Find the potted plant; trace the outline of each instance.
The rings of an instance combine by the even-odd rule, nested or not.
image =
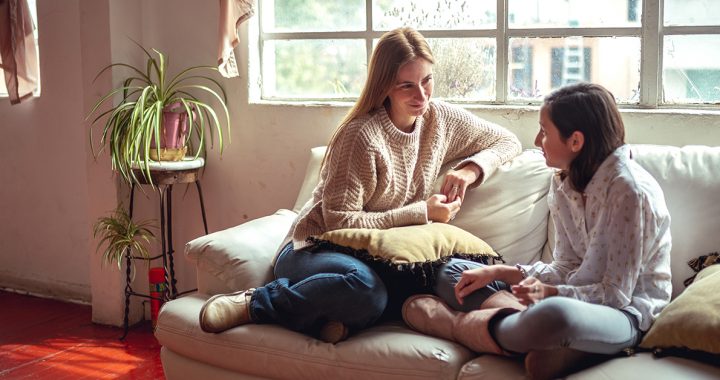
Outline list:
[[[229,136],[230,121],[225,90],[218,81],[209,76],[199,73],[203,71],[218,71],[214,66],[191,66],[168,80],[168,58],[158,50],[152,49],[156,56],[151,55],[146,49],[139,45],[146,55],[147,61],[144,70],[125,63],[113,63],[102,69],[95,79],[112,67],[123,67],[131,70],[132,74],[126,78],[120,86],[114,88],[96,102],[87,117],[97,114],[91,123],[90,136],[93,154],[96,158],[105,148],[109,146],[112,166],[128,183],[140,183],[134,169],[138,169],[147,182],[152,184],[149,168],[150,161],[166,160],[179,160],[183,158],[194,131],[198,144],[197,149],[190,154],[196,158],[205,154],[206,132],[210,133],[211,142],[216,131],[221,154],[223,150],[223,136],[220,119],[224,116],[226,131]],[[92,126],[104,119],[96,151]],[[103,112],[99,112],[100,106],[114,99],[119,94],[123,95],[118,104]],[[197,98],[200,93],[216,100],[217,106]]]
[[[119,270],[121,267],[122,259],[129,256],[132,258],[150,259],[148,246],[155,236],[151,229],[157,229],[153,221],[149,220],[142,221],[137,223],[132,220],[128,212],[124,209],[122,203],[108,216],[100,217],[95,224],[93,229],[95,238],[100,237],[96,251],[98,251],[106,244],[103,253],[103,264],[109,264],[116,263]]]

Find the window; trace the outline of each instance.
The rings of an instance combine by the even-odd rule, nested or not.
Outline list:
[[[720,1],[706,0],[664,0],[662,47],[662,101],[668,104],[709,103],[720,104]]]
[[[33,34],[34,34],[36,49],[38,45],[37,20],[37,15],[36,0],[27,0],[27,2],[31,15],[34,27]],[[3,72],[0,68],[0,97],[8,97],[8,94]],[[33,93],[34,96],[39,96],[40,92],[40,80],[38,77],[37,89]]]
[[[261,0],[259,6],[258,57],[260,61],[256,94],[263,100],[353,100],[358,96],[365,80],[370,53],[377,40],[385,31],[405,25],[414,27],[426,36],[435,56],[435,97],[457,102],[495,104],[535,104],[556,88],[579,81],[592,81],[608,87],[622,104],[650,107],[665,105],[720,104],[720,1],[714,0],[417,0],[356,0],[334,1],[312,0]]]

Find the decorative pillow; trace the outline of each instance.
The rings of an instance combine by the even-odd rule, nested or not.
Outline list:
[[[488,258],[502,260],[487,243],[461,228],[442,223],[429,223],[431,224],[409,226],[386,229],[343,229],[326,232],[317,238],[309,238],[319,248],[331,248],[354,256],[362,260],[376,265],[380,264],[390,270],[398,272],[411,272],[417,275],[421,286],[434,286],[435,270],[451,258],[461,258],[486,263]]]
[[[683,349],[688,352],[697,351],[715,354],[720,354],[720,291],[720,265],[712,265],[700,271],[695,281],[662,311],[655,322],[642,341],[640,347],[657,350],[668,349]]]

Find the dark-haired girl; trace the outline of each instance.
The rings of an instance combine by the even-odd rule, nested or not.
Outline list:
[[[671,247],[670,218],[661,188],[653,177],[634,161],[631,147],[624,143],[624,126],[612,94],[597,84],[580,83],[562,88],[546,97],[540,111],[540,129],[534,143],[543,150],[547,165],[559,169],[552,179],[548,200],[556,231],[552,262],[513,266],[503,265],[486,266],[457,260],[447,264],[441,275],[437,291],[444,300],[432,296],[416,297],[405,302],[405,317],[411,326],[432,326],[421,319],[436,319],[435,323],[454,323],[473,319],[473,324],[461,323],[467,334],[480,334],[491,347],[486,351],[498,353],[528,353],[525,360],[526,368],[532,378],[553,378],[567,372],[586,353],[613,354],[636,345],[671,298],[670,251]],[[511,294],[503,289],[509,289],[522,306],[501,313],[482,310],[498,306],[496,302],[487,302],[497,293]],[[448,308],[448,303],[461,312],[448,312],[444,322],[437,321],[438,309]]]

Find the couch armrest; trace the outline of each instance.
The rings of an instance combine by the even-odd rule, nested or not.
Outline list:
[[[288,210],[281,209],[274,214],[249,221],[240,225],[197,238],[186,244],[185,249],[186,258],[197,267],[198,292],[206,294],[213,294],[224,293],[261,286],[272,280],[272,262],[280,244],[286,236],[297,214]]]

